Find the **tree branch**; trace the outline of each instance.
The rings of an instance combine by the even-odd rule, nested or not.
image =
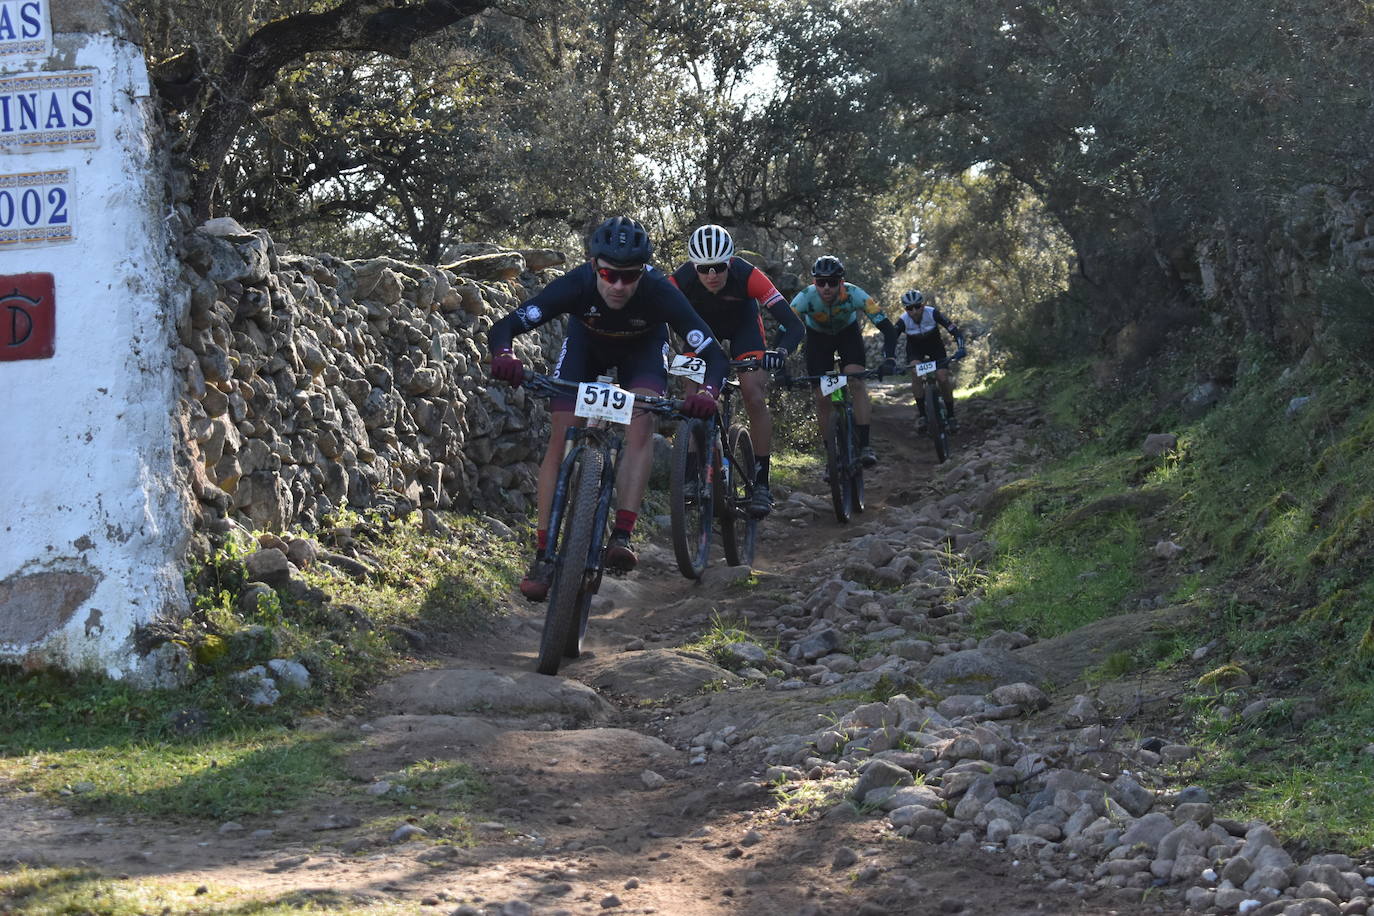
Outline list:
[[[313,53],[332,51],[371,51],[405,59],[415,41],[489,8],[488,0],[431,0],[398,7],[382,0],[346,0],[327,12],[300,14],[273,21],[250,35],[229,55],[223,73],[212,79],[206,103],[196,123],[189,151],[190,160],[196,169],[193,203],[197,218],[208,218],[226,157],[255,103],[261,99],[282,68]]]

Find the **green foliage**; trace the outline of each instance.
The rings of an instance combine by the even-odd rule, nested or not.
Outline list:
[[[242,708],[220,680],[203,682],[188,690],[139,691],[127,685],[91,677],[66,678],[50,673],[26,674],[12,669],[0,671],[0,715],[9,725],[0,740],[0,773],[8,780],[51,796],[68,795],[68,805],[110,811],[180,817],[228,818],[256,814],[335,791],[343,777],[336,764],[341,745],[291,729],[293,703],[290,694],[279,707],[260,711]]]
[[[729,668],[738,665],[727,652],[731,645],[752,641],[752,637],[748,630],[747,622],[742,619],[722,617],[718,612],[713,611],[709,630],[696,640],[681,645],[681,650],[700,653],[719,666]]]
[[[168,640],[189,650],[197,680],[183,689],[142,691],[105,679],[0,670],[0,716],[8,725],[0,740],[0,776],[50,796],[69,795],[68,804],[107,811],[224,819],[330,797],[347,787],[338,760],[349,744],[336,736],[293,729],[296,717],[323,704],[352,704],[359,690],[372,683],[409,651],[409,644],[388,629],[396,625],[458,636],[491,620],[512,588],[519,566],[515,545],[491,536],[480,520],[449,515],[447,534],[427,534],[414,519],[377,518],[342,517],[323,537],[364,546],[375,574],[361,583],[320,565],[306,575],[334,599],[321,601],[297,590],[276,592],[248,582],[242,561],[252,544],[231,541],[187,573],[195,612]],[[233,673],[271,658],[297,658],[312,674],[310,689],[284,692],[276,707],[259,710],[244,707]],[[437,764],[429,777],[456,786],[471,777]],[[259,590],[259,599],[247,608],[241,599],[251,587]],[[419,795],[431,789],[414,773]]]

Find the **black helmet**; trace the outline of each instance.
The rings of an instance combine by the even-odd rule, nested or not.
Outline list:
[[[623,265],[646,264],[653,254],[653,245],[646,230],[641,223],[631,218],[618,216],[607,219],[592,232],[588,244],[589,257],[600,258],[612,263]]]
[[[922,305],[925,297],[919,290],[912,289],[903,293],[901,300],[902,304],[908,308],[916,307]]]
[[[812,270],[812,277],[842,277],[844,273],[844,265],[837,257],[826,255],[818,258],[814,263]]]

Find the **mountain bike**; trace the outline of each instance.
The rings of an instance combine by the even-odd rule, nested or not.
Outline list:
[[[826,474],[832,497],[832,506],[838,522],[847,523],[853,513],[865,511],[863,469],[852,402],[848,389],[848,378],[882,378],[881,370],[874,369],[853,373],[835,373],[813,376],[792,377],[788,383],[798,386],[820,384],[822,396],[828,396],[832,402],[831,433],[826,439]]]
[[[698,579],[708,564],[713,520],[719,526],[723,552],[728,566],[751,565],[755,552],[759,519],[749,512],[757,474],[752,438],[746,427],[732,425],[733,397],[740,385],[733,376],[726,378],[719,396],[720,410],[710,418],[688,420],[678,425],[672,448],[670,483],[670,510],[672,540],[679,570],[685,578]],[[696,373],[705,368],[696,357],[677,357],[670,372],[700,381]],[[761,368],[760,359],[731,362],[732,371],[746,371]]]
[[[588,419],[586,427],[570,426],[553,495],[547,543],[540,557],[554,565],[536,668],[540,674],[555,675],[564,658],[577,658],[581,653],[593,595],[598,591],[604,570],[604,552],[617,467],[623,451],[624,436],[618,427],[629,425],[635,409],[646,409],[661,415],[679,417],[680,402],[670,398],[638,395],[620,388],[604,377],[592,383],[574,383],[535,373],[522,383],[532,395],[549,398],[566,393],[574,394],[575,415]]]
[[[926,434],[931,438],[937,457],[937,463],[943,463],[948,459],[950,444],[947,409],[935,376],[938,370],[953,364],[954,358],[916,362],[911,370],[922,392],[917,398],[918,416],[926,419]]]

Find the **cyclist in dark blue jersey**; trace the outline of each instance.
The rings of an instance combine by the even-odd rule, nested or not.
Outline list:
[[[727,230],[715,224],[698,227],[688,239],[689,262],[679,266],[670,279],[685,295],[694,308],[709,325],[718,341],[729,341],[732,360],[760,359],[765,370],[782,369],[788,354],[796,349],[804,334],[804,326],[765,273],[735,254],[734,242]],[[758,470],[749,508],[751,514],[760,518],[768,515],[773,507],[768,475],[773,423],[767,407],[764,372],[746,371],[739,373],[740,392],[748,416]],[[766,350],[761,310],[766,307],[781,326],[773,349]]]
[[[517,385],[525,376],[524,364],[512,353],[512,338],[564,314],[571,316],[554,375],[571,382],[593,381],[614,367],[620,385],[638,394],[659,395],[666,393],[668,329],[671,325],[706,362],[705,386],[684,401],[683,409],[689,416],[708,417],[716,411],[716,396],[728,365],[723,350],[681,292],[660,272],[648,264],[654,248],[645,228],[632,218],[616,217],[604,221],[589,237],[587,262],[567,272],[493,325],[488,335],[492,376]],[[605,554],[608,569],[631,570],[638,562],[629,542],[647,484],[652,458],[653,414],[641,411],[631,422],[616,484],[617,512]],[[521,584],[521,593],[534,602],[546,599],[552,570],[538,558],[546,543],[552,497],[568,426],[583,421],[573,416],[572,398],[554,399],[549,443],[539,473],[536,560]]]

